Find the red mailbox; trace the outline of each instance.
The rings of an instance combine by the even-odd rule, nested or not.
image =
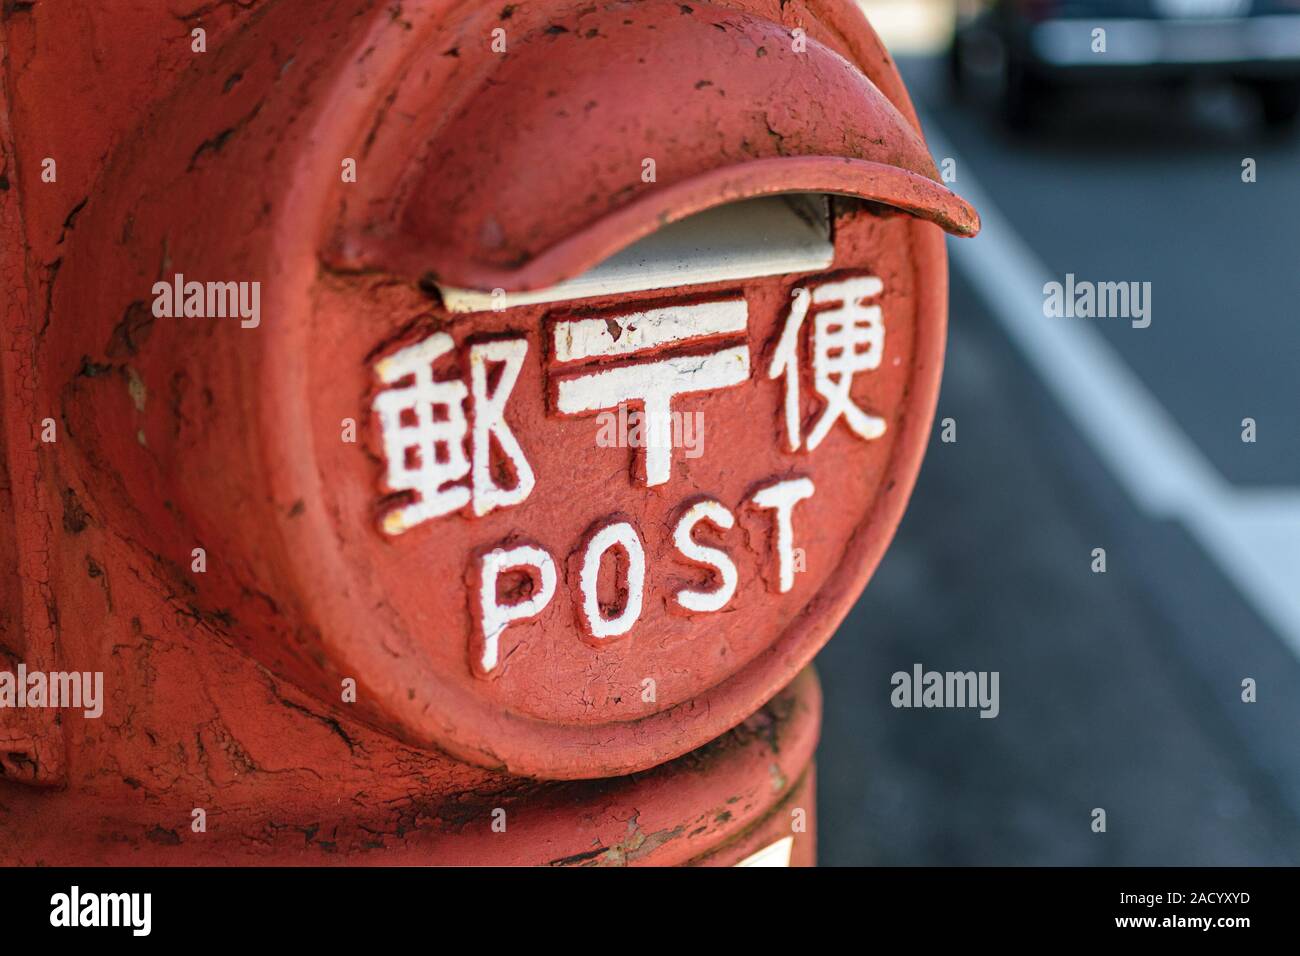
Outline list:
[[[943,232],[974,234],[975,212],[941,185],[894,67],[851,2],[542,2],[508,7],[428,1],[358,13],[347,6],[281,0],[210,23],[202,52],[154,13],[108,1],[88,14],[115,55],[96,62],[96,89],[74,100],[59,92],[62,64],[85,59],[93,41],[67,10],[38,5],[6,23],[6,43],[31,57],[5,94],[4,274],[13,286],[3,369],[8,505],[5,649],[13,659],[104,676],[104,717],[0,715],[0,738],[16,741],[5,775],[67,789],[20,798],[22,809],[69,838],[35,843],[0,810],[0,845],[23,859],[306,859],[385,848],[385,859],[545,863],[541,852],[446,838],[449,802],[477,819],[522,786],[537,809],[632,792],[665,821],[681,810],[665,794],[693,774],[690,753],[751,718],[806,667],[864,587],[900,521],[929,433],[941,368],[947,298]],[[803,762],[761,807],[810,789],[818,703],[808,677],[795,688]],[[761,831],[714,835],[620,861],[729,860]],[[567,780],[634,774],[676,759],[648,783],[522,785],[514,777]],[[378,836],[370,843],[332,807],[343,793]],[[189,828],[193,809],[227,815],[224,836]],[[286,850],[284,828],[310,833],[303,854]],[[58,179],[42,181],[42,151],[57,152]],[[692,813],[727,787],[707,777]],[[351,835],[322,842],[320,816]],[[85,823],[88,801],[112,809]]]

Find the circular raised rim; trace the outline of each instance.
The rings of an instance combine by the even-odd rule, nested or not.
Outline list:
[[[919,472],[937,403],[946,332],[947,274],[943,232],[929,221],[908,220],[916,293],[914,370],[896,444],[881,481],[874,504],[857,525],[842,563],[824,582],[795,623],[735,674],[683,703],[639,719],[590,725],[560,724],[506,713],[447,681],[439,681],[428,696],[441,702],[418,726],[361,703],[368,719],[418,746],[433,746],[472,764],[540,778],[575,779],[632,773],[680,756],[734,727],[786,686],[826,643],[858,598],[894,537]],[[280,255],[273,264],[276,281],[273,306],[283,315],[306,314],[319,273],[319,247],[303,238],[328,235],[335,171],[316,157],[346,153],[353,131],[338,117],[356,115],[355,92],[341,76],[317,114],[310,149],[297,158],[290,189],[271,226]],[[329,515],[311,508],[291,521],[277,518],[295,589],[303,597],[334,670],[365,684],[392,664],[377,640],[356,640],[356,621],[363,620],[348,565],[342,558]],[[271,429],[271,422],[309,422],[310,382],[302,356],[311,352],[306,322],[268,322],[266,354],[257,383],[259,447],[274,500],[323,500],[324,483],[310,429]],[[882,69],[895,74],[887,60]],[[472,711],[472,721],[458,717]]]

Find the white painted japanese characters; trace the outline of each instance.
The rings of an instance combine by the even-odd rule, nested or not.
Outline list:
[[[425,521],[447,515],[471,504],[476,515],[526,500],[536,480],[523,451],[505,420],[505,408],[528,350],[526,338],[475,344],[469,347],[470,389],[462,381],[434,379],[432,364],[454,349],[454,340],[441,331],[376,363],[375,370],[380,380],[391,387],[377,393],[372,406],[380,420],[388,488],[413,493],[414,500],[387,513],[381,525],[388,534],[400,534]],[[493,436],[513,467],[518,481],[512,489],[499,488],[490,474],[490,449]],[[472,465],[463,448],[469,429],[464,403],[468,394],[473,408]],[[500,362],[504,367],[495,390],[489,393],[487,363]],[[456,484],[470,474],[471,485]]]
[[[872,440],[885,432],[885,420],[865,412],[853,403],[850,394],[854,373],[877,369],[883,355],[885,330],[882,312],[878,305],[864,305],[865,301],[881,294],[884,284],[876,277],[866,276],[825,284],[814,288],[797,290],[767,377],[785,379],[785,425],[791,451],[801,447],[799,411],[799,345],[801,328],[811,306],[829,304],[835,307],[814,313],[812,365],[815,391],[827,404],[805,441],[809,451],[817,448],[840,416],[859,437]]]
[[[759,475],[742,500],[723,501],[685,486],[671,520],[643,527],[626,514],[598,519],[577,542],[520,540],[529,531],[526,517],[506,541],[470,554],[471,660],[476,673],[490,677],[502,668],[504,634],[567,598],[577,633],[596,648],[634,635],[650,599],[662,600],[679,615],[720,614],[735,602],[755,564],[736,561],[746,542],[767,542],[757,568],[774,599],[791,592],[805,563],[798,508],[818,491],[800,461],[820,447],[838,422],[858,440],[871,441],[885,435],[887,421],[853,399],[854,377],[880,368],[886,343],[882,280],[870,275],[807,283],[796,291],[770,346],[750,345],[750,304],[740,295],[613,314],[563,315],[535,329],[458,346],[450,333],[438,331],[377,361],[373,370],[381,387],[371,401],[380,430],[384,488],[402,496],[379,517],[383,533],[395,537],[430,521],[480,517],[524,505],[548,475],[534,470],[536,434],[521,422],[582,420],[630,406],[639,408],[650,438],[629,448],[592,445],[592,466],[605,468],[612,455],[630,457],[628,515],[636,516],[638,497],[674,483],[674,443],[655,440],[655,431],[670,428],[676,400],[742,388],[779,389],[774,453],[790,457],[790,468],[780,478]],[[613,569],[617,606],[601,603],[601,578]],[[529,382],[542,381],[542,395],[520,389],[521,375],[532,360]],[[807,415],[800,384],[811,383],[817,414]],[[691,567],[707,571],[707,580],[683,585],[683,576]],[[751,376],[754,359],[766,361],[765,375]]]
[[[735,345],[700,353],[675,354],[612,368],[602,368],[559,380],[558,409],[564,415],[580,415],[613,409],[630,402],[641,405],[649,437],[644,446],[644,483],[648,486],[664,485],[671,477],[672,445],[664,436],[671,427],[672,400],[678,396],[733,387],[748,381],[750,371],[749,346]],[[632,313],[615,319],[622,333],[615,339],[604,320],[580,320],[557,323],[554,333],[556,362],[620,355],[632,356],[661,346],[690,347],[709,342],[719,335],[744,332],[747,326],[747,305],[741,298]]]

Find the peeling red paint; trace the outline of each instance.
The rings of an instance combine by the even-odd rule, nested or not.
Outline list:
[[[207,13],[110,0],[95,5],[33,4],[0,23],[0,270],[7,294],[1,342],[0,665],[104,673],[105,715],[0,710],[0,862],[684,862],[724,858],[793,794],[811,794],[816,691],[802,672],[868,580],[897,526],[924,450],[938,388],[947,302],[941,230],[972,233],[976,216],[938,182],[897,73],[853,3],[738,0],[715,4],[530,2],[503,21],[495,5],[406,1],[401,10],[304,0],[219,5]],[[437,282],[525,290],[568,278],[655,227],[727,201],[794,189],[834,193],[834,263],[814,280],[876,274],[890,326],[886,361],[853,398],[889,420],[886,436],[865,444],[837,425],[817,459],[784,453],[779,384],[766,376],[798,274],[460,316],[444,308]],[[548,329],[560,314],[601,315],[685,296],[742,296],[750,319],[733,343],[750,357],[747,387],[708,398],[712,446],[697,460],[675,459],[673,483],[650,490],[627,450],[593,448],[589,426],[561,425]],[[473,345],[521,337],[529,347],[507,415],[547,483],[521,512],[458,513],[393,540],[382,534],[384,452],[375,415],[376,362],[440,332],[456,346],[438,376],[467,378]],[[621,514],[646,543],[650,586],[638,629],[619,644],[579,638],[572,553],[590,529]],[[527,540],[552,551],[562,579],[545,611],[505,632],[499,673],[475,673],[470,555]],[[672,559],[671,530],[684,502],[706,496],[737,514],[736,528],[696,536],[730,548],[741,576],[731,605],[711,619],[679,614],[667,602],[701,568]],[[802,505],[801,542],[818,562],[785,593],[772,562],[774,528],[743,508],[759,486],[808,472],[819,492]],[[262,322],[157,316],[152,288],[179,273],[199,282],[259,282]],[[799,744],[777,752],[745,724],[793,699]],[[500,805],[526,834],[531,843],[494,842],[485,814]],[[646,190],[624,167],[654,150],[660,175]],[[731,757],[709,770],[703,745],[730,730]],[[779,44],[804,28],[812,52],[795,55]],[[592,122],[575,130],[554,115],[582,110]],[[509,56],[490,51],[494,28],[507,29]],[[729,786],[741,801],[717,811],[709,801]],[[191,52],[190,29],[207,29],[207,53]],[[521,87],[491,110],[480,109],[508,83]],[[357,182],[340,181],[343,159],[357,160]],[[193,809],[207,810],[207,833],[190,829]],[[658,81],[685,84],[678,95],[643,88]],[[44,158],[57,159],[58,180],[42,181]],[[805,387],[804,423],[820,409]],[[537,584],[512,580],[518,601]]]

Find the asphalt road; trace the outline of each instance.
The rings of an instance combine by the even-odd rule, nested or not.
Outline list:
[[[993,314],[997,307],[954,267],[949,352],[938,416],[957,419],[957,442],[933,441],[908,515],[884,563],[848,620],[817,660],[827,699],[819,759],[819,857],[824,865],[1002,864],[1203,865],[1300,864],[1300,661],[1253,601],[1178,519],[1151,515],[1131,496]],[[1152,282],[1153,322],[1139,331],[1123,321],[1095,322],[1094,328],[1231,488],[1300,488],[1300,237],[1300,138],[1270,139],[1255,131],[1248,105],[1213,91],[1179,103],[1127,95],[1072,102],[1046,130],[1032,137],[1011,136],[984,107],[951,102],[933,60],[900,64],[926,121],[955,147],[963,170],[976,178],[1022,240],[1056,277]],[[974,710],[893,708],[890,675],[918,663],[927,669],[1000,672],[1000,714],[983,720]],[[1259,442],[1242,444],[1240,420],[1259,421]],[[1244,157],[1257,160],[1258,182],[1240,182]],[[1107,548],[1107,573],[1090,570],[1095,547]],[[1242,679],[1257,681],[1258,701],[1241,701]],[[1106,810],[1106,832],[1093,832],[1094,808]]]

